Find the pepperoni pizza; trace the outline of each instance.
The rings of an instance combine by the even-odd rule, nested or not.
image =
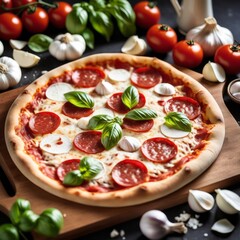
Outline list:
[[[167,63],[156,58],[131,56],[123,54],[99,54],[86,57],[59,67],[43,75],[28,86],[14,102],[7,116],[5,128],[5,136],[8,149],[15,164],[28,179],[45,190],[62,198],[83,204],[108,207],[119,207],[140,204],[160,198],[175,191],[199,176],[216,160],[224,142],[225,127],[221,110],[211,94],[198,82]]]

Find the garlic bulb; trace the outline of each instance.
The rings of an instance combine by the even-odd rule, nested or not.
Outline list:
[[[21,79],[22,74],[21,69],[18,63],[13,59],[9,57],[4,57],[0,58],[0,90],[4,90],[17,84],[18,84]]]
[[[4,51],[4,47],[2,42],[0,40],[0,57],[2,55]]]
[[[99,82],[95,89],[95,90],[97,93],[98,94],[104,96],[102,95],[107,95],[113,92],[114,90],[114,88],[112,84],[104,80],[100,82]]]
[[[214,55],[218,47],[227,44],[233,44],[234,40],[233,35],[229,29],[222,27],[218,25],[216,19],[213,17],[207,17],[209,18],[205,18],[205,24],[199,26],[192,29],[187,33],[186,38],[187,39],[191,39],[197,42],[202,46],[204,53],[205,57],[210,57]]]
[[[175,223],[170,222],[167,217],[164,213],[158,210],[151,210],[145,213],[144,213],[140,220],[139,227],[140,225],[140,229],[144,236],[151,240],[157,240],[161,239],[172,232],[183,233],[187,233],[187,229],[184,224],[183,222]]]
[[[129,136],[125,136],[119,141],[118,145],[119,143],[120,148],[124,150],[125,151],[129,152],[133,152],[138,150],[140,148],[141,144],[139,140],[133,137]]]

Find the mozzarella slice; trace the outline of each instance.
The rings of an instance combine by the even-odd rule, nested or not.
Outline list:
[[[124,82],[129,80],[130,76],[131,73],[128,71],[124,69],[113,69],[109,71],[108,76],[111,81],[116,82]]]
[[[80,118],[77,124],[78,127],[83,130],[87,130],[88,128],[87,127],[89,122],[91,118],[92,117],[83,117],[81,118]]]
[[[163,135],[167,136],[165,137],[176,138],[182,138],[188,136],[189,132],[176,129],[172,128],[170,128],[164,124],[162,125],[161,125],[160,129]]]
[[[66,101],[66,97],[65,99],[64,94],[66,93],[74,90],[72,86],[70,84],[61,82],[63,83],[57,83],[50,85],[46,91],[46,97],[52,100],[57,101]]]
[[[49,153],[56,154],[62,154],[67,153],[71,150],[72,146],[72,144],[71,140],[67,137],[63,135],[59,134],[51,134],[44,136],[40,143],[40,148],[45,151]]]

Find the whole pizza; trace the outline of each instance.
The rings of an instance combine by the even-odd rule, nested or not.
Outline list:
[[[8,150],[15,164],[28,179],[41,188],[59,197],[83,204],[108,207],[120,207],[141,204],[166,196],[187,184],[204,172],[216,159],[221,150],[225,134],[225,127],[221,110],[212,95],[197,81],[167,63],[156,58],[132,56],[125,54],[99,54],[86,57],[59,67],[43,75],[28,86],[13,103],[6,119],[5,132],[5,137]]]

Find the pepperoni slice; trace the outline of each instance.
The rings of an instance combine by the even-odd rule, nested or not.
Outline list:
[[[148,89],[153,87],[162,81],[162,76],[159,71],[158,71],[155,69],[147,67],[142,67],[133,71],[132,75],[131,76],[131,81],[134,85],[139,87]]]
[[[59,126],[61,121],[60,117],[56,114],[52,112],[39,112],[32,116],[29,121],[29,127],[31,131],[35,134],[46,134],[51,133],[56,130]]]
[[[101,140],[102,133],[98,131],[85,131],[87,132],[82,132],[77,135],[76,136],[74,139],[74,146],[79,150],[86,153],[92,154],[99,153],[105,150],[104,146],[102,145]]]
[[[121,92],[113,94],[109,99],[108,98],[107,105],[108,107],[116,112],[124,114],[131,110],[127,107],[127,105],[126,107],[122,101],[121,97],[123,93]],[[133,108],[140,108],[144,106],[146,102],[145,96],[141,93],[139,93],[139,100],[138,104]]]
[[[66,102],[62,107],[62,113],[67,116],[71,118],[78,119],[83,118],[81,117],[86,117],[93,113],[93,109],[91,108],[81,108],[74,105],[69,102]]]
[[[132,187],[146,181],[148,176],[148,170],[146,166],[141,162],[137,160],[130,159],[126,159],[121,161],[114,166],[112,170],[112,177],[115,182],[119,185],[123,187]]]
[[[169,99],[164,105],[164,109],[166,113],[173,112],[180,112],[184,113],[190,120],[196,119],[195,118],[200,115],[201,111],[199,103],[195,100],[189,97],[176,97]]]
[[[122,127],[131,131],[136,132],[146,132],[148,131],[153,127],[154,123],[153,119],[147,120],[135,120],[124,118],[123,121]]]
[[[72,76],[72,80],[76,87],[81,87],[85,88],[94,87],[101,81],[105,78],[105,74],[102,69],[95,67],[87,66],[89,67],[80,68],[73,71]]]
[[[152,138],[145,140],[141,147],[141,151],[144,157],[152,161],[161,163],[165,163],[169,161],[174,158],[177,154],[178,150],[177,147],[174,142],[166,138],[156,137],[157,138]]]
[[[60,181],[63,181],[66,174],[71,171],[76,170],[79,168],[80,160],[78,159],[69,159],[64,161],[58,166],[57,171],[57,175]]]

